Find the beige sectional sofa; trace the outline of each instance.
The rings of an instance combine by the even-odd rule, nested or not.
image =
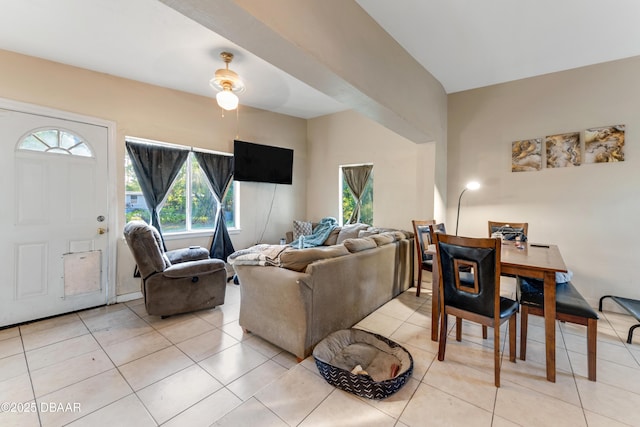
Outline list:
[[[288,248],[280,254],[277,266],[249,265],[234,265],[240,283],[241,301],[239,324],[245,329],[302,359],[310,355],[314,346],[332,332],[352,326],[382,305],[410,287],[413,282],[413,233],[396,231],[378,233],[365,237],[344,239],[338,244],[313,248],[292,250]]]

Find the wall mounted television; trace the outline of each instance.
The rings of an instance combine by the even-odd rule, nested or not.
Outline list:
[[[234,140],[234,180],[238,181],[261,182],[281,184],[292,184],[293,164],[293,150],[284,148],[264,145],[249,142]]]

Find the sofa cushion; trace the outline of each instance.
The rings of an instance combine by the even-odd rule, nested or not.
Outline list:
[[[204,260],[188,261],[178,263],[166,269],[163,273],[164,277],[173,278],[195,277],[213,273],[225,269],[225,265],[224,261],[217,259],[202,259]]]
[[[178,263],[189,261],[194,261],[209,258],[209,250],[205,248],[198,246],[189,246],[191,247],[180,249],[172,250],[165,253],[169,262],[168,261],[168,266]]]
[[[308,235],[312,234],[313,228],[312,223],[307,221],[293,220],[293,240],[297,239],[303,235]]]
[[[358,252],[369,249],[376,248],[377,246],[376,242],[374,241],[372,237],[364,237],[362,238],[353,238],[347,239],[343,241],[343,245],[347,248],[349,252],[353,253]]]
[[[156,228],[142,221],[134,221],[127,222],[124,229],[124,234],[127,242],[133,254],[145,254],[145,256],[135,260],[143,278],[147,277],[154,273],[161,272],[172,265],[165,253],[160,235]]]
[[[392,232],[394,235],[396,239],[396,241],[406,239],[413,237],[413,235],[409,236],[406,231],[403,231],[397,230]]]
[[[391,243],[395,242],[397,240],[395,234],[391,232],[386,232],[382,233],[371,236],[371,240],[372,238],[378,246],[382,246]]]
[[[354,238],[358,238],[358,235],[361,230],[365,230],[369,228],[369,225],[360,223],[353,224],[348,224],[343,226],[339,233],[336,244],[339,244],[343,242],[347,239]]]
[[[373,228],[371,228],[364,230],[360,230],[357,237],[369,237],[373,235],[379,234],[379,232],[377,229]]]
[[[305,270],[307,265],[317,260],[331,258],[348,255],[349,251],[342,245],[334,245],[330,246],[320,246],[311,248],[299,249],[291,248],[281,253],[280,258],[281,267],[301,272]]]
[[[331,232],[323,244],[323,245],[328,246],[335,245],[337,244],[337,240],[341,229],[341,227],[335,227]]]
[[[413,237],[413,233],[410,233],[406,231],[390,228],[385,228],[369,227],[368,229],[359,231],[357,238],[358,237],[368,237],[384,233],[392,233],[395,237],[395,241]]]

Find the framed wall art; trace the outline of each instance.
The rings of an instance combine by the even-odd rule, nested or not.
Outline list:
[[[625,129],[625,125],[616,125],[612,126],[587,129],[585,132],[585,163],[596,163],[617,162],[624,161]]]
[[[538,171],[544,168],[560,168],[578,166],[584,163],[590,164],[597,163],[611,163],[624,161],[625,136],[626,128],[624,124],[590,128],[583,131],[585,135],[581,136],[582,132],[574,132],[551,135],[541,138],[512,141],[512,161],[511,172]]]
[[[512,142],[512,172],[537,171],[541,169],[542,163],[542,153],[541,149],[542,143],[542,138],[537,138],[535,139],[531,139]]]
[[[548,136],[545,138],[546,152],[546,158],[547,168],[559,168],[564,167],[579,166],[581,163],[580,136],[579,132],[573,132]]]

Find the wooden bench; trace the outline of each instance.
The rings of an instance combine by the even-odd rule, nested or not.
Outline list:
[[[619,305],[623,308],[636,319],[636,321],[640,322],[640,300],[637,300],[610,295],[607,295],[600,298],[599,302],[599,306],[598,310],[602,313],[602,306],[604,298],[610,298]],[[640,323],[635,325],[631,326],[628,332],[627,343],[630,344],[632,343],[633,332],[636,328],[640,327]]]
[[[587,341],[588,379],[596,382],[597,321],[599,317],[597,313],[587,302],[577,290],[570,281],[556,284],[556,320],[583,325],[587,327]],[[544,316],[543,281],[537,279],[518,277],[517,282],[518,299],[521,307],[521,337],[520,356],[521,360],[526,360],[526,347],[528,314]]]

